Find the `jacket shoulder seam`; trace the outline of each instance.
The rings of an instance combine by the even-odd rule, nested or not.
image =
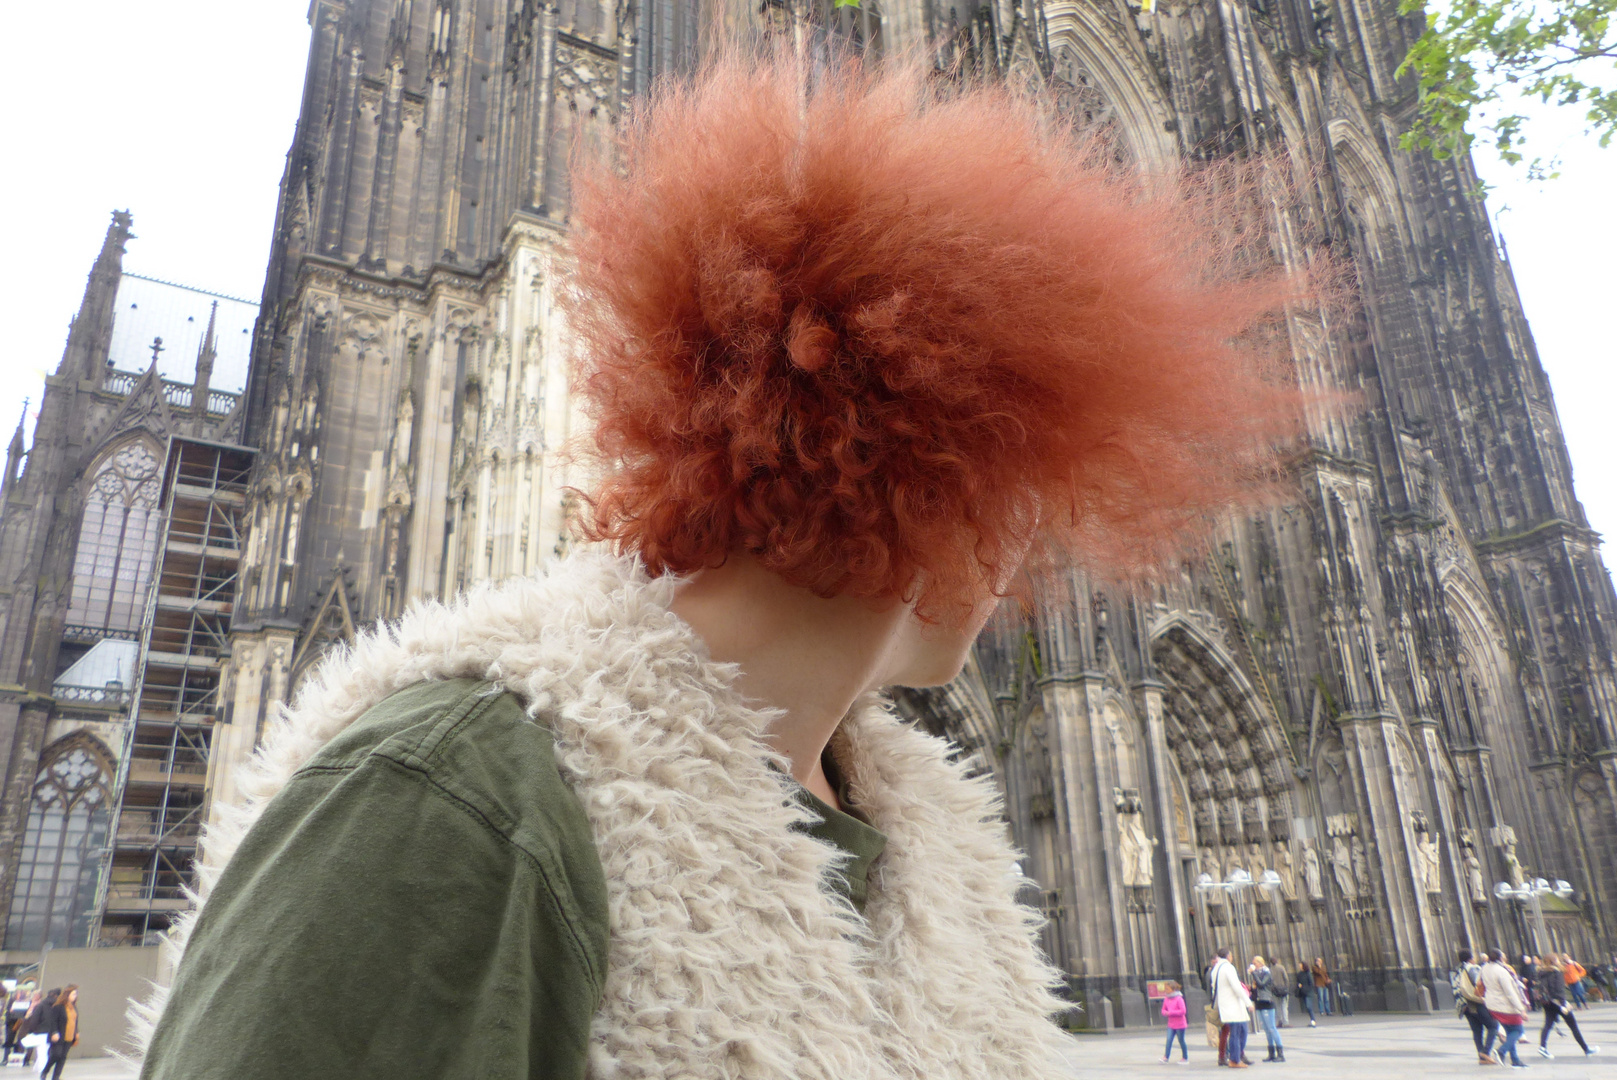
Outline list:
[[[419,764],[400,760],[392,756],[376,754],[371,759],[419,778],[433,794],[472,819],[485,830],[532,865],[567,933],[567,943],[589,978],[597,994],[601,993],[604,983],[604,972],[597,971],[573,914],[565,903],[542,858],[509,835],[476,806],[441,785],[428,769]],[[343,766],[326,766],[305,770],[309,773],[332,773],[356,771],[364,762]]]

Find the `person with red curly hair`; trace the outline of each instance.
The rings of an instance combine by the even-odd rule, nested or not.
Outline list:
[[[727,55],[657,92],[628,122],[613,163],[581,164],[573,186],[570,318],[595,471],[581,549],[539,577],[486,586],[373,631],[310,679],[241,782],[248,799],[207,838],[197,912],[180,923],[173,988],[145,1012],[145,1078],[403,1077],[1044,1078],[1071,1074],[1072,1043],[1055,1025],[1062,976],[1043,959],[992,780],[970,777],[946,744],[899,721],[879,692],[952,680],[991,610],[1038,574],[1069,563],[1128,578],[1195,542],[1210,516],[1271,491],[1299,406],[1269,343],[1296,289],[1272,266],[1236,173],[1163,180],[1129,175],[1039,107],[1003,88],[937,81],[913,63],[878,68]]]

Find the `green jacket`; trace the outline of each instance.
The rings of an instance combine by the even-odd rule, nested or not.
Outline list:
[[[142,1070],[144,1080],[442,1080],[459,1077],[576,1080],[584,1076],[591,1018],[601,1001],[609,941],[606,885],[586,814],[557,770],[550,733],[527,718],[518,699],[475,679],[412,686],[373,708],[326,746],[272,800],[223,872],[191,937]],[[861,904],[867,869],[884,842],[881,833],[801,792],[824,820],[810,832],[848,852],[841,889]]]

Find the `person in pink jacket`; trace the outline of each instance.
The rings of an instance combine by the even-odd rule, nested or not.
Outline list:
[[[1167,1043],[1162,1061],[1165,1063],[1171,1060],[1171,1053],[1176,1036],[1182,1053],[1181,1063],[1188,1063],[1188,1049],[1186,1044],[1187,1008],[1181,985],[1177,982],[1170,982],[1169,987],[1170,992],[1163,1002],[1161,1008],[1161,1015],[1166,1018],[1168,1029]]]

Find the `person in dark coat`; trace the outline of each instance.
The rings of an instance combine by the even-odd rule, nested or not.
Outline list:
[[[69,1052],[78,1040],[77,986],[71,984],[63,988],[49,1012],[48,1030],[49,1036],[46,1065],[41,1074],[42,1080],[60,1080]]]
[[[1537,978],[1537,998],[1544,1015],[1538,1051],[1543,1058],[1554,1058],[1547,1045],[1548,1037],[1558,1021],[1563,1019],[1586,1056],[1593,1056],[1599,1048],[1588,1045],[1581,1033],[1573,1009],[1568,1002],[1561,958],[1553,953],[1544,957],[1538,967]]]
[[[1314,1010],[1314,997],[1315,989],[1312,971],[1307,963],[1299,961],[1295,979],[1297,997],[1307,1011],[1310,1019],[1310,1027],[1317,1027],[1317,1019]]]
[[[18,1025],[18,1040],[20,1044],[26,1036],[46,1034],[49,1021],[49,1013],[60,991],[53,988],[41,994],[36,992],[33,1002],[28,1012]],[[26,1068],[35,1063],[36,1046],[30,1045],[25,1048],[23,1064]]]

